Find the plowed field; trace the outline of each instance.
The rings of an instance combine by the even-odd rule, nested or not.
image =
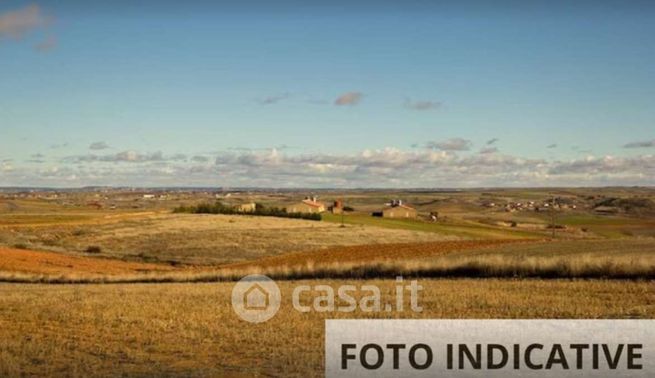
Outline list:
[[[0,271],[38,274],[59,275],[71,274],[110,275],[151,272],[162,272],[175,270],[172,266],[154,264],[130,262],[99,258],[71,256],[57,253],[8,248],[0,248]]]
[[[475,249],[519,242],[514,240],[491,240],[489,241],[454,241],[386,244],[335,247],[323,250],[294,253],[266,258],[251,262],[221,266],[227,268],[275,267],[314,264],[318,265],[345,262],[377,262],[395,260],[418,259],[470,249]],[[51,252],[9,248],[0,248],[0,271],[49,275],[66,275],[73,274],[78,276],[91,275],[113,276],[137,273],[201,272],[214,270],[209,267],[198,267],[188,266],[180,269],[169,265],[133,262],[112,259],[70,255]]]

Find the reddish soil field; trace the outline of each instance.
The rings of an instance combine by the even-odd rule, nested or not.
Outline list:
[[[174,267],[163,265],[121,261],[100,258],[72,256],[58,253],[27,250],[0,247],[0,271],[42,274],[77,274],[112,275],[131,273],[155,272],[173,271]]]
[[[505,240],[485,240],[483,241],[455,241],[385,244],[335,247],[322,250],[288,254],[264,258],[256,261],[225,265],[219,267],[231,269],[262,267],[262,268],[304,266],[311,264],[319,265],[337,263],[383,262],[393,260],[406,260],[426,258],[466,250],[490,247],[511,243],[525,243],[529,241]],[[214,269],[208,267],[189,266],[177,268],[169,265],[135,262],[83,256],[73,256],[59,253],[0,247],[0,272],[10,272],[49,275],[106,276],[114,276],[139,273],[193,272],[210,271]]]

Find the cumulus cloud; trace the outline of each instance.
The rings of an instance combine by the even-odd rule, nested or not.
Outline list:
[[[230,172],[247,177],[267,178],[271,181],[286,186],[291,181],[304,185],[316,185],[320,184],[339,186],[425,186],[431,181],[433,186],[446,186],[445,183],[462,185],[471,184],[484,178],[488,179],[494,175],[504,175],[508,172],[528,169],[537,165],[540,161],[510,157],[493,156],[476,158],[461,158],[444,151],[432,151],[408,152],[393,148],[379,150],[365,150],[358,154],[346,155],[311,154],[290,156],[274,150],[266,153],[223,154],[216,157],[215,164],[218,171],[224,174]]]
[[[94,150],[102,150],[110,148],[108,144],[106,142],[102,141],[99,141],[97,142],[92,143],[89,145],[89,149]]]
[[[497,138],[493,138],[489,140],[485,144],[489,146],[494,144],[500,140]]]
[[[655,185],[655,155],[632,157],[602,156],[567,160],[532,159],[495,152],[475,154],[460,154],[456,152],[434,149],[403,150],[395,148],[369,149],[349,154],[321,153],[289,154],[276,149],[252,151],[227,151],[217,153],[212,161],[206,155],[193,155],[190,159],[183,154],[170,155],[159,152],[149,153],[126,151],[115,154],[78,156],[64,159],[57,165],[24,165],[16,167],[4,162],[0,164],[0,176],[7,185],[27,184],[32,185],[150,185],[175,186],[180,184],[201,186],[216,185],[255,187],[430,187],[548,186],[643,185]]]
[[[391,148],[379,150],[365,150],[358,154],[342,155],[311,154],[307,155],[285,155],[276,151],[239,154],[222,154],[215,159],[215,168],[227,177],[267,178],[268,182],[285,186],[290,182],[306,185],[380,187],[391,186],[435,187],[478,186],[571,185],[609,183],[615,180],[624,184],[652,183],[655,171],[655,157],[619,158],[608,157],[550,162],[543,159],[529,159],[497,153],[481,154],[461,157],[445,151],[426,150],[409,152]]]
[[[30,154],[30,159],[27,159],[26,162],[31,163],[44,163],[45,161],[44,159],[45,157],[46,156],[40,153],[36,153],[31,155]]]
[[[652,175],[655,170],[655,156],[649,155],[635,157],[616,157],[612,156],[596,157],[591,156],[586,158],[562,162],[555,162],[551,164],[548,170],[549,174],[580,174],[590,176],[605,174],[615,174],[632,173],[640,175]]]
[[[280,151],[283,150],[287,150],[297,148],[286,144],[281,144],[276,146],[270,147],[245,147],[241,146],[231,147],[227,148],[227,150],[232,151],[249,152],[256,151],[267,151],[276,150]]]
[[[481,154],[489,154],[496,153],[499,151],[498,148],[494,147],[484,147],[478,152]]]
[[[172,161],[184,161],[188,160],[188,158],[186,154],[180,153],[176,153],[178,154],[171,155],[171,156],[167,158],[167,160]]]
[[[161,151],[150,153],[141,153],[131,150],[124,151],[114,154],[102,155],[90,154],[86,155],[72,156],[64,158],[64,161],[69,162],[85,163],[94,162],[127,162],[132,163],[155,162],[170,160],[179,160],[179,156],[175,155],[168,157],[164,156]]]
[[[363,98],[363,94],[360,92],[348,92],[339,96],[334,102],[335,105],[340,106],[348,105],[351,106],[357,105],[361,100]]]
[[[623,146],[625,148],[648,148],[655,147],[655,139],[651,140],[643,141],[637,141],[628,143]]]
[[[6,161],[0,162],[0,181],[8,185],[141,185],[165,186],[192,185],[202,186],[215,185],[254,187],[390,187],[427,187],[552,186],[642,185],[655,185],[655,155],[645,155],[634,157],[606,156],[591,156],[568,160],[533,159],[501,153],[492,146],[485,146],[476,154],[459,154],[439,148],[405,150],[396,148],[370,149],[348,154],[330,153],[291,154],[276,149],[243,151],[225,151],[207,155],[165,154],[159,151],[148,153],[133,151],[125,151],[114,154],[93,154],[69,157],[58,161],[58,165],[24,163],[18,166]]]
[[[440,102],[424,100],[414,101],[407,99],[405,102],[405,107],[409,109],[420,111],[431,110],[439,108],[442,104]]]
[[[439,142],[433,141],[426,143],[426,148],[437,150],[446,151],[467,151],[471,149],[472,143],[471,141],[466,139],[460,138],[452,138],[447,140]]]
[[[205,163],[209,161],[210,159],[209,157],[200,155],[194,155],[196,156],[192,156],[190,160],[193,162],[198,163]]]

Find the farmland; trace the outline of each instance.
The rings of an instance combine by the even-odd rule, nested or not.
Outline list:
[[[248,376],[257,375],[322,376],[323,321],[329,318],[654,318],[655,217],[645,200],[655,199],[652,189],[532,189],[436,192],[403,191],[322,191],[325,202],[341,198],[352,210],[342,214],[322,213],[322,221],[241,215],[173,213],[173,208],[217,201],[231,205],[250,201],[280,208],[302,197],[303,193],[270,191],[224,193],[181,191],[159,192],[145,198],[144,193],[118,190],[0,194],[0,349],[0,375],[137,376]],[[229,299],[234,280],[251,273],[263,273],[275,278],[287,300],[296,284],[326,284],[334,287],[346,283],[377,285],[388,300],[397,275],[418,279],[424,289],[420,299],[423,312],[299,313],[286,300],[272,321],[258,325],[243,322],[232,310]],[[419,211],[417,219],[395,219],[370,216],[393,198],[402,198]],[[534,208],[556,196],[568,205],[555,211],[538,211]],[[596,212],[596,203],[617,204],[612,214]],[[635,210],[633,204],[647,204]]]
[[[420,280],[425,289],[421,302],[424,312],[380,313],[301,313],[292,309],[289,301],[283,302],[280,312],[269,322],[258,325],[242,322],[233,311],[229,303],[231,284],[158,284],[61,286],[4,284],[0,288],[0,376],[26,375],[121,376],[161,375],[172,376],[322,376],[324,318],[386,318],[390,317],[407,318],[653,318],[655,314],[655,295],[649,282],[543,280]],[[378,285],[388,298],[393,287],[393,280],[371,280],[364,283]],[[294,285],[310,282],[280,281],[283,298],[288,298]],[[323,281],[333,286],[351,281]]]
[[[172,214],[171,210],[177,206],[216,201],[235,204],[251,201],[268,206],[284,206],[303,195],[295,192],[246,192],[213,194],[204,192],[176,192],[159,194],[159,199],[144,199],[141,193],[117,191],[103,192],[46,193],[27,196],[7,195],[0,199],[0,245],[13,246],[71,254],[83,254],[91,246],[100,247],[99,257],[174,264],[215,265],[254,260],[271,255],[322,249],[334,246],[339,246],[451,240],[528,239],[536,240],[554,237],[558,239],[601,239],[655,236],[655,213],[648,207],[636,213],[633,208],[618,208],[616,214],[602,215],[593,210],[595,205],[615,196],[638,197],[652,202],[653,192],[643,189],[629,191],[610,188],[591,192],[580,189],[557,190],[548,192],[541,190],[458,191],[452,192],[398,192],[354,191],[322,193],[327,204],[338,197],[355,210],[344,215],[324,213],[322,222],[238,215]],[[419,211],[419,219],[395,219],[371,217],[371,213],[380,209],[390,199],[402,197]],[[538,206],[506,209],[517,204],[544,202],[554,196],[571,205],[554,213],[535,210]],[[438,222],[430,222],[424,217],[429,213],[439,213]],[[558,228],[554,234],[548,228],[554,216]]]
[[[652,204],[653,192],[646,189],[622,189],[607,188],[591,191],[582,189],[466,191],[424,192],[365,191],[323,192],[326,204],[337,197],[352,210],[342,214],[322,213],[322,221],[229,214],[185,214],[172,212],[176,207],[216,201],[225,206],[249,202],[271,207],[283,207],[300,197],[302,193],[266,191],[238,192],[161,191],[154,194],[116,190],[3,194],[0,200],[0,245],[8,250],[1,273],[6,277],[12,273],[70,276],[94,275],[94,280],[105,275],[168,273],[191,276],[196,274],[235,275],[240,270],[270,267],[301,269],[304,277],[320,270],[346,270],[363,265],[386,264],[408,273],[408,264],[453,269],[467,265],[483,267],[510,265],[517,271],[548,260],[548,265],[577,266],[605,265],[604,275],[613,269],[623,271],[630,265],[645,267],[646,277],[652,264],[655,217]],[[371,213],[379,210],[390,199],[401,197],[418,210],[418,217],[414,219],[372,217]],[[606,214],[595,211],[597,204],[616,204],[614,213]],[[552,202],[557,197],[558,210],[538,211]],[[24,251],[21,264],[16,264],[19,249]],[[34,254],[49,252],[38,260]],[[73,260],[58,263],[67,256]],[[430,220],[428,214],[439,214]],[[136,263],[133,269],[122,269]]]
[[[422,241],[455,240],[460,236],[429,233],[408,229],[395,229],[361,226],[341,228],[338,224],[290,219],[229,215],[196,215],[160,213],[123,214],[119,216],[108,215],[91,217],[86,222],[82,221],[83,215],[71,216],[74,221],[50,224],[39,218],[37,222],[33,221],[34,217],[11,217],[12,223],[0,228],[0,240],[4,239],[8,246],[22,245],[31,249],[46,250],[71,254],[83,254],[89,246],[101,247],[101,256],[136,261],[195,264],[219,264],[250,260],[274,254],[320,249],[328,246]]]

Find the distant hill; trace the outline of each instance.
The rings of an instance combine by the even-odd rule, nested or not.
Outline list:
[[[655,214],[655,202],[647,198],[606,198],[594,204],[594,209],[615,209],[617,213],[625,213],[633,215],[648,215]]]

